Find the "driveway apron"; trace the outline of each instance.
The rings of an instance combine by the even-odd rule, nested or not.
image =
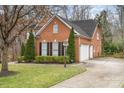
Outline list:
[[[121,87],[124,82],[124,61],[123,59],[107,58],[98,58],[96,59],[85,61],[86,62],[85,64],[83,63],[78,64],[78,65],[83,66],[85,66],[87,69],[87,71],[78,75],[75,76],[56,85],[52,86],[52,88],[117,88]],[[76,65],[75,63],[74,67]]]

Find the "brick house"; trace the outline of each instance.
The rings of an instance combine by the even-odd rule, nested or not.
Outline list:
[[[37,55],[46,56],[62,56],[64,55],[64,51],[63,42],[66,40],[68,40],[70,32],[73,26],[75,34],[75,50],[76,62],[83,62],[85,60],[91,59],[95,57],[98,57],[101,53],[101,43],[100,28],[97,23],[93,20],[86,20],[74,21],[70,21],[61,17],[57,15],[53,15],[46,23],[36,34],[36,53]]]

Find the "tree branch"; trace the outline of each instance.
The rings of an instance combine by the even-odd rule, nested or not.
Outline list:
[[[10,23],[9,27],[10,26],[13,24],[13,20],[15,16],[17,9],[18,6],[14,6],[13,9],[10,19],[9,23]]]
[[[27,12],[20,16],[17,17],[20,18],[24,17],[24,16],[29,14],[34,8],[34,7]]]
[[[22,32],[23,31],[33,22],[31,20],[27,25],[23,26],[23,28],[19,30],[17,34],[10,39],[9,39],[7,43],[9,44],[7,45],[11,45],[11,44]]]
[[[12,25],[8,30],[7,33],[8,31],[7,36],[8,36],[11,31],[15,26],[19,18],[18,17],[20,12],[23,8],[25,6],[21,6],[16,13],[16,17],[15,20]]]

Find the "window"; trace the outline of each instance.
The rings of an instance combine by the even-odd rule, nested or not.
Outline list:
[[[53,29],[53,33],[58,33],[58,24],[54,24]]]
[[[42,56],[47,56],[47,44],[48,43],[44,42],[42,44]]]
[[[99,40],[99,33],[97,31],[97,40]]]
[[[63,42],[59,42],[58,45],[58,55],[60,56],[64,56],[64,49]]]
[[[58,43],[56,42],[55,41],[52,45],[52,49],[53,47],[52,52],[53,57],[54,56],[58,56]]]

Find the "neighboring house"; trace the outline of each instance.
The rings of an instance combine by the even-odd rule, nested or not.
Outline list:
[[[70,32],[73,26],[75,34],[75,50],[76,62],[83,62],[84,60],[91,59],[91,58],[99,56],[101,53],[101,40],[100,31],[101,31],[99,27],[95,21],[93,20],[86,20],[74,21],[70,21],[61,17],[57,15],[53,15],[46,23],[36,34],[36,53],[37,55],[46,56],[62,56],[64,55],[64,51],[63,42],[66,40],[68,40]]]

